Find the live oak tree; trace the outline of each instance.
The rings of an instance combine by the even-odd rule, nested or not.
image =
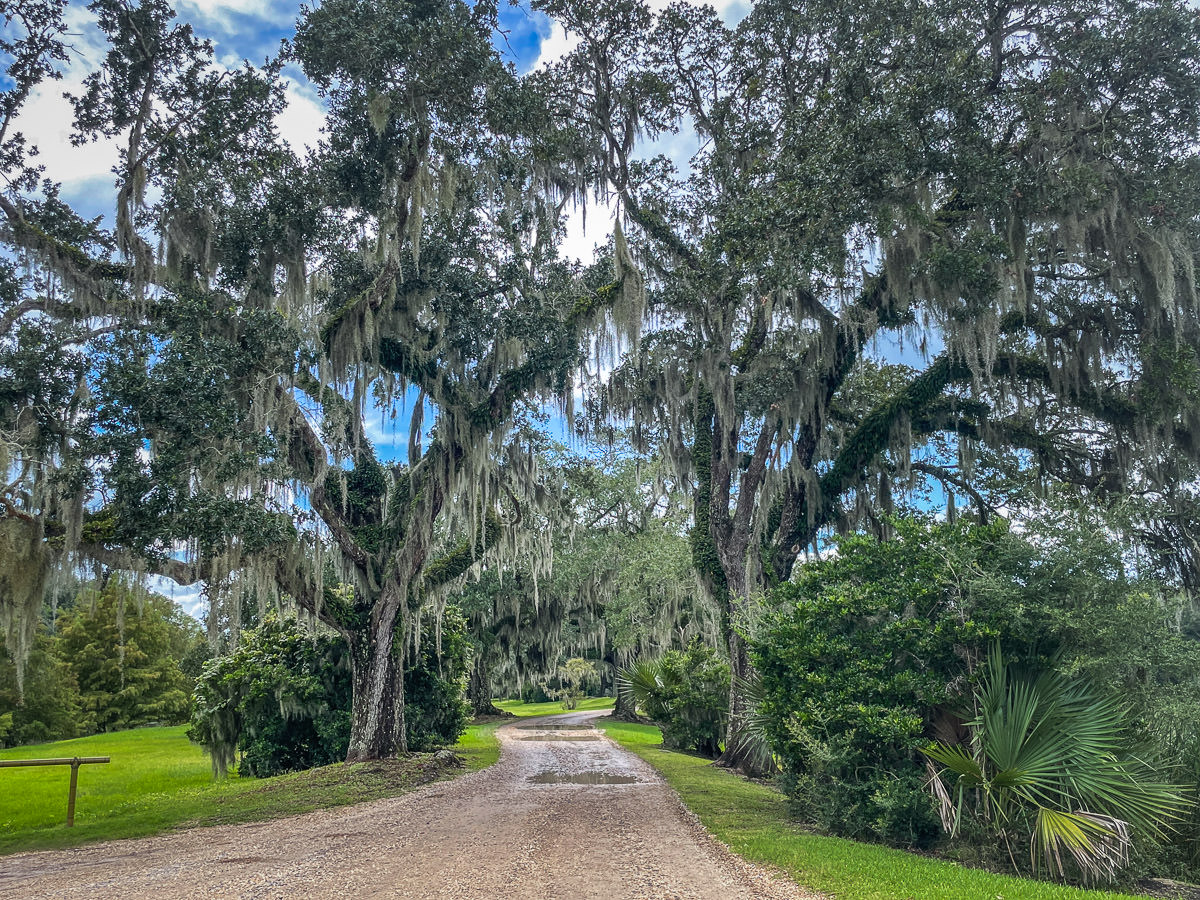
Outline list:
[[[3,240],[18,265],[3,269],[0,420],[5,448],[2,532],[7,573],[0,604],[6,628],[16,638],[54,565],[101,565],[202,585],[213,607],[210,621],[235,621],[244,597],[285,598],[346,637],[352,654],[354,701],[348,760],[384,757],[404,748],[403,655],[419,638],[420,611],[490,547],[516,547],[505,521],[544,496],[534,462],[510,426],[521,403],[545,401],[568,389],[583,331],[625,288],[601,269],[578,271],[555,257],[560,211],[579,179],[559,158],[557,131],[536,91],[501,61],[492,43],[497,11],[488,3],[333,0],[305,13],[287,55],[322,92],[330,108],[321,146],[302,160],[280,139],[274,124],[283,103],[280,60],[228,71],[162,0],[99,0],[91,5],[112,49],[75,101],[77,141],[110,138],[120,143],[114,228],[80,218],[49,185],[38,186],[35,161],[17,138],[1,130],[5,183],[0,195]],[[4,48],[11,78],[0,127],[7,130],[33,88],[65,55],[60,3],[4,6],[5,18],[27,15]],[[383,460],[368,436],[369,423],[411,413],[406,462]]]
[[[66,56],[61,2],[4,4],[6,89],[0,111],[0,218],[9,259],[0,269],[1,548],[0,622],[19,656],[53,565],[84,561],[202,583],[218,606],[248,590],[265,600],[282,593],[348,638],[355,664],[354,759],[386,754],[402,745],[402,645],[415,636],[415,612],[493,543],[516,550],[502,522],[543,495],[532,459],[508,427],[520,402],[568,390],[583,330],[606,308],[617,331],[642,342],[597,392],[604,412],[654,426],[693,497],[692,561],[723,613],[735,684],[748,668],[739,627],[752,596],[780,581],[825,528],[854,526],[919,477],[971,495],[970,462],[977,447],[1012,453],[1047,476],[1102,493],[1190,478],[1200,366],[1196,356],[1197,15],[1178,2],[1021,3],[902,0],[870,5],[760,3],[734,28],[702,8],[677,5],[656,16],[634,0],[542,3],[582,41],[551,71],[520,80],[496,58],[494,3],[335,0],[305,14],[290,53],[330,104],[325,140],[302,161],[277,136],[281,62],[226,71],[161,1],[98,0],[92,5],[112,51],[76,100],[77,139],[120,142],[114,228],[83,218],[44,184],[14,122],[34,89]],[[612,263],[577,272],[554,255],[561,211],[588,184],[619,207]],[[369,421],[412,409],[407,464],[382,461],[366,434]],[[694,128],[702,143],[686,174],[648,152],[645,141],[678,127]],[[914,370],[873,377],[872,342],[899,337],[918,351]],[[731,730],[742,720],[741,693],[731,690]]]
[[[554,565],[538,568],[541,554],[521,554],[489,567],[463,585],[457,601],[468,615],[475,647],[469,697],[478,714],[493,712],[493,691],[508,696],[551,678],[568,657],[585,657],[600,663],[601,685],[640,657],[655,658],[668,648],[683,648],[695,635],[715,644],[719,639],[715,609],[697,586],[685,537],[686,508],[664,460],[637,456],[619,434],[609,446],[593,446],[580,454],[549,442],[541,450],[541,470],[557,486],[558,509],[551,546]],[[525,521],[526,527],[553,528],[555,520]]]
[[[580,167],[619,210],[618,254],[643,270],[649,311],[639,349],[595,387],[601,414],[654,425],[694,493],[694,566],[723,611],[732,667],[730,747],[745,710],[738,682],[749,671],[742,632],[750,599],[788,578],[796,558],[828,529],[851,529],[889,506],[893,492],[929,478],[972,497],[971,460],[980,447],[1096,494],[1173,483],[1187,474],[1196,450],[1197,339],[1196,286],[1200,25],[1195,11],[1174,0],[1007,2],[1003,0],[896,0],[882,3],[760,2],[734,27],[710,10],[677,3],[655,15],[639,0],[544,0],[540,5],[579,38],[578,45],[546,77],[573,132]],[[651,143],[680,129],[694,131],[700,146],[682,172]],[[906,346],[911,370],[878,370],[876,343]]]

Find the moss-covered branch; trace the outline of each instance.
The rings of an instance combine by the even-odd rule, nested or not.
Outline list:
[[[860,477],[861,473],[890,442],[893,428],[905,417],[911,418],[939,396],[950,382],[955,369],[948,355],[943,355],[936,358],[930,367],[894,395],[870,411],[846,440],[832,467],[820,479],[820,509],[828,507],[830,501],[845,491]]]
[[[482,553],[487,551],[498,542],[502,527],[499,517],[490,510],[485,519],[482,541],[469,537],[464,538],[445,554],[429,563],[425,568],[422,586],[425,591],[432,590],[445,585],[466,573],[469,568],[480,559]]]
[[[4,212],[15,244],[35,254],[51,268],[65,275],[73,282],[94,283],[95,278],[101,281],[123,281],[131,279],[132,270],[126,265],[90,256],[83,250],[57,238],[27,220],[18,207],[6,198],[0,197],[0,211]]]
[[[372,309],[378,309],[395,284],[401,268],[399,259],[393,255],[388,257],[373,280],[370,286],[361,292],[352,296],[332,313],[321,329],[320,336],[323,345],[328,353],[336,333],[350,314],[364,305]]]
[[[669,253],[677,258],[689,269],[698,273],[704,271],[704,266],[694,250],[690,247],[673,231],[667,223],[642,207],[627,191],[622,194],[623,207],[630,218],[637,225],[651,238],[663,245]]]

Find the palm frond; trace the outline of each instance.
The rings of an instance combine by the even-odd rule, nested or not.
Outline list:
[[[662,680],[663,667],[660,660],[641,659],[630,666],[619,671],[617,675],[617,688],[623,700],[627,702],[631,700],[634,706],[643,708],[653,717],[648,708],[655,706],[662,693]]]
[[[1188,804],[1183,788],[1158,781],[1144,764],[1124,751],[1126,710],[1119,700],[1097,694],[1089,685],[1071,681],[1054,670],[1024,674],[1009,669],[996,645],[990,651],[977,691],[978,715],[967,724],[972,734],[972,747],[935,743],[921,751],[943,770],[931,769],[931,787],[947,831],[955,832],[961,813],[948,817],[951,792],[942,778],[953,774],[953,792],[960,810],[970,791],[985,819],[1004,829],[1018,821],[1017,811],[1023,809],[1033,817],[1031,852],[1035,868],[1044,864],[1053,876],[1065,876],[1064,860],[1072,860],[1086,879],[1112,879],[1128,861],[1132,834],[1136,829],[1159,837],[1181,817]]]
[[[753,672],[750,676],[738,678],[737,685],[746,703],[746,711],[733,737],[733,749],[738,756],[745,760],[745,764],[756,773],[772,774],[778,771],[778,762],[769,742],[769,731],[772,720],[762,707],[767,695],[759,674]]]

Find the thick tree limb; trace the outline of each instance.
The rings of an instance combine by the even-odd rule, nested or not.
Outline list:
[[[110,568],[126,571],[139,570],[167,578],[182,586],[194,585],[209,578],[212,574],[209,567],[199,564],[192,564],[171,557],[161,558],[149,558],[139,557],[136,561],[128,552],[114,549],[98,543],[83,543],[76,548],[78,553],[85,557]]]

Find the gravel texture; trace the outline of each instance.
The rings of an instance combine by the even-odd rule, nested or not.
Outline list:
[[[398,797],[255,824],[204,828],[157,837],[97,844],[74,850],[19,854],[0,859],[0,898],[118,898],[122,900],[189,898],[527,898],[721,898],[803,898],[812,896],[733,855],[698,824],[652,768],[595,731],[555,728],[563,723],[586,726],[598,713],[579,713],[551,719],[528,720],[500,727],[501,760],[491,768]],[[605,774],[630,783],[535,783],[530,778],[583,776],[579,780],[602,780]],[[557,740],[567,733],[594,739]]]

